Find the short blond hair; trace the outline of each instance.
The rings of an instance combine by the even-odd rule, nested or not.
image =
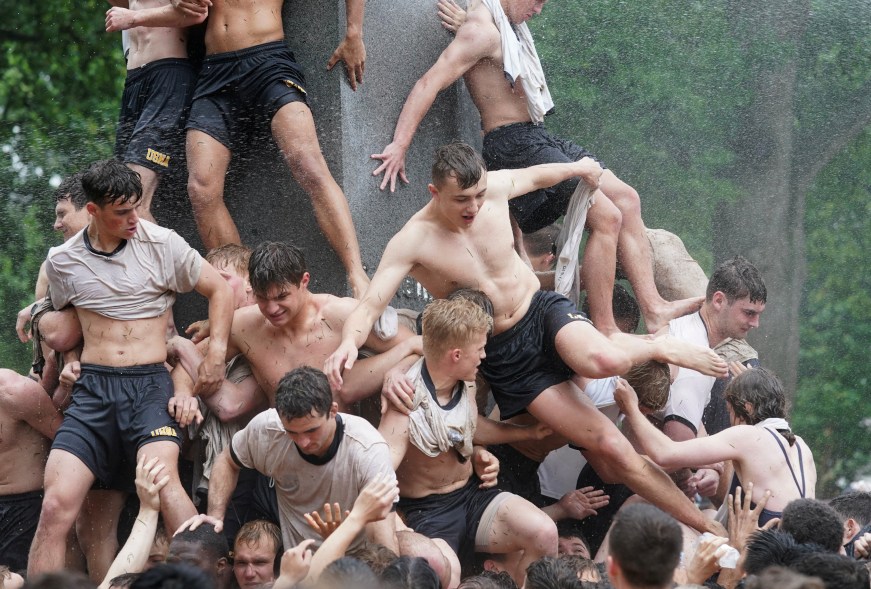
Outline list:
[[[422,330],[424,357],[438,357],[448,350],[457,348],[467,345],[475,335],[489,333],[493,323],[492,318],[480,306],[465,298],[457,298],[452,300],[446,299],[438,299],[429,304],[423,312]]]
[[[214,267],[222,266],[229,269],[234,269],[239,276],[247,279],[249,273],[248,266],[250,257],[252,252],[250,248],[239,244],[231,244],[233,243],[219,246],[209,251],[205,257],[206,261]]]
[[[633,365],[629,372],[623,375],[631,387],[635,390],[639,400],[639,405],[654,411],[664,408],[669,396],[670,384],[670,370],[668,365],[651,359],[645,363]]]

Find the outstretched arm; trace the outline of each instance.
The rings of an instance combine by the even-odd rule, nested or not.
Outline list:
[[[488,173],[488,193],[505,194],[510,199],[521,196],[533,191],[550,187],[574,177],[580,177],[594,188],[598,187],[600,177],[603,171],[601,165],[591,158],[585,157],[578,161],[566,163],[543,164],[520,169],[502,170]]]
[[[346,35],[332,55],[327,65],[327,70],[332,70],[336,63],[340,61],[344,62],[348,79],[352,89],[356,91],[358,83],[362,84],[365,67],[366,51],[363,40],[364,0],[346,0]]]
[[[385,174],[379,189],[384,190],[389,182],[391,192],[395,191],[397,174],[405,183],[409,183],[405,173],[405,156],[416,130],[435,100],[438,93],[452,84],[482,59],[494,53],[500,46],[500,38],[497,30],[493,24],[484,22],[479,19],[470,19],[458,32],[455,38],[442,53],[437,61],[415,85],[405,102],[395,129],[393,140],[381,153],[371,155],[373,159],[381,160],[381,165],[373,171],[373,175]]]
[[[202,7],[202,12],[196,12],[192,10],[188,10],[169,4],[160,7],[135,10],[118,6],[114,6],[107,11],[105,23],[107,32],[113,32],[126,30],[137,27],[159,27],[184,28],[202,23],[208,15],[208,7],[204,4],[192,3],[192,6],[198,6]]]

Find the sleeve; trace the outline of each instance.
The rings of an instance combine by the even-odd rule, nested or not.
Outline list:
[[[169,256],[171,262],[172,290],[179,293],[191,292],[199,280],[202,268],[203,260],[202,256],[174,231],[171,231],[168,238]]]
[[[396,476],[392,466],[392,461],[389,447],[386,441],[382,440],[374,443],[364,452],[362,452],[358,460],[357,468],[358,492],[377,476],[382,473],[386,473],[395,480]]]
[[[676,420],[689,427],[696,435],[706,406],[710,400],[711,389],[715,379],[686,368],[681,368],[678,376],[670,388],[669,398],[665,408],[665,421]]]
[[[58,271],[50,256],[46,264],[46,276],[48,280],[48,287],[51,294],[51,302],[55,310],[61,310],[70,304],[72,297],[72,293],[68,287],[68,283]]]
[[[233,436],[230,448],[231,457],[239,466],[256,470],[264,474],[271,474],[266,472],[265,457],[267,453],[266,427],[265,418],[268,412],[264,412],[256,416],[248,425]]]

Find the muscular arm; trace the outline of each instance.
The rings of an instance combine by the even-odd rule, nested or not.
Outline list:
[[[208,15],[207,9],[204,13],[192,14],[181,10],[169,4],[160,7],[137,10],[131,10],[122,6],[118,3],[110,1],[113,7],[106,12],[106,32],[113,32],[125,30],[137,27],[157,27],[184,28],[202,23]]]
[[[502,170],[488,173],[488,195],[494,192],[500,195],[504,194],[510,199],[521,196],[533,191],[550,187],[574,177],[580,177],[593,187],[597,187],[602,171],[601,166],[591,158],[584,158],[578,161],[566,163],[543,164],[520,169],[508,170]]]
[[[390,406],[382,416],[378,430],[389,445],[390,449],[392,464],[394,471],[398,469],[408,449],[409,443],[409,417]]]
[[[342,401],[347,404],[354,403],[371,396],[381,391],[383,385],[386,372],[410,356],[416,358],[422,353],[422,344],[419,336],[413,336],[372,357],[359,360],[351,370],[345,372],[343,385],[339,395]]]
[[[356,90],[358,83],[362,83],[365,69],[366,52],[363,40],[363,27],[365,0],[346,0],[346,32],[345,37],[332,55],[327,65],[327,69],[331,70],[338,61],[344,61],[348,78],[352,90]]]
[[[2,370],[0,374],[0,412],[16,420],[26,423],[45,437],[53,439],[62,421],[62,416],[44,389],[34,381],[28,378],[9,371]]]
[[[233,306],[233,292],[227,283],[211,265],[204,261],[199,279],[195,287],[196,291],[207,298],[209,302],[209,308],[210,336],[208,342],[208,350],[198,370],[196,391],[208,393],[216,391],[223,380],[229,336],[234,311]]]
[[[214,463],[209,481],[208,508],[207,515],[223,520],[226,512],[227,506],[237,484],[240,468],[230,456],[230,446],[224,448]]]

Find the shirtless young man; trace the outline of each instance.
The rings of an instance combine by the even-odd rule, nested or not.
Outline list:
[[[132,465],[140,454],[159,458],[171,480],[161,492],[164,520],[172,529],[196,511],[179,482],[177,468],[180,439],[176,422],[164,411],[171,393],[171,381],[163,366],[166,356],[165,333],[166,316],[176,293],[195,289],[208,298],[213,339],[207,356],[200,368],[199,387],[207,391],[218,387],[223,377],[223,361],[232,310],[230,289],[213,269],[174,232],[138,219],[137,206],[142,190],[138,174],[114,159],[93,163],[82,179],[92,220],[86,229],[61,246],[50,251],[46,267],[54,307],[74,306],[84,334],[83,365],[71,365],[80,374],[73,391],[73,401],[55,438],[45,470],[45,498],[30,555],[30,575],[63,568],[66,535],[73,524],[86,494],[96,478],[108,483],[122,456]]]
[[[502,39],[493,14],[482,0],[470,0],[466,21],[429,71],[417,82],[405,103],[396,126],[392,142],[380,153],[371,157],[383,161],[373,174],[385,173],[381,188],[389,184],[394,190],[397,175],[405,181],[405,158],[415,132],[439,92],[463,77],[481,117],[485,134],[483,155],[489,169],[522,168],[538,164],[577,161],[592,154],[570,142],[550,137],[542,126],[543,116],[530,114],[522,76],[513,83],[506,81]],[[653,279],[651,255],[640,210],[640,201],[636,191],[606,168],[586,220],[591,233],[585,251],[581,274],[590,301],[591,317],[597,329],[607,334],[618,331],[611,309],[612,292],[618,255],[638,299],[649,332],[654,333],[672,318],[696,310],[701,303],[701,297],[668,303],[657,292]],[[555,221],[565,212],[578,179],[568,179],[555,186],[537,190],[512,201],[510,208],[523,233],[533,232]],[[499,12],[504,11],[511,25],[520,25],[540,12],[546,0],[500,0],[492,0]]]
[[[161,175],[182,165],[184,152],[184,124],[196,81],[196,71],[188,59],[186,27],[205,21],[205,13],[187,14],[174,10],[169,0],[107,0],[114,6],[106,12],[106,31],[111,32],[129,30],[129,52],[127,56],[127,71],[116,135],[115,156],[139,173],[143,189],[140,218],[154,222],[150,207]],[[138,22],[146,13],[151,15],[149,26],[138,26]]]
[[[591,160],[486,173],[480,156],[469,146],[457,143],[439,148],[433,168],[432,199],[389,242],[368,291],[343,327],[342,344],[324,366],[334,388],[342,388],[341,371],[353,368],[359,345],[406,275],[411,275],[438,299],[459,287],[478,288],[490,297],[494,306],[494,333],[487,346],[487,358],[481,365],[482,376],[489,382],[504,419],[526,411],[586,451],[589,460],[606,480],[623,482],[692,527],[705,530],[710,524],[664,474],[637,455],[615,426],[569,386],[572,372],[593,379],[625,373],[632,365],[652,359],[690,367],[715,375],[725,374],[726,364],[711,351],[668,338],[648,338],[616,333],[607,338],[590,325],[565,298],[548,291],[540,291],[538,278],[513,250],[513,237],[508,216],[508,199],[579,176],[595,184],[602,169]]]
[[[255,248],[249,262],[249,279],[257,304],[240,308],[235,312],[226,352],[227,360],[240,353],[246,358],[265,398],[258,391],[225,385],[214,395],[203,397],[207,404],[223,422],[273,406],[278,383],[287,372],[301,366],[322,366],[327,357],[335,351],[341,341],[342,325],[358,303],[353,299],[313,293],[307,289],[310,279],[302,252],[293,245],[279,242],[264,242]],[[381,391],[385,372],[405,357],[420,352],[420,339],[400,325],[397,335],[385,342],[371,332],[364,343],[378,355],[363,360],[349,375],[349,380],[335,398],[344,406]],[[195,417],[195,406],[186,391],[190,390],[190,380],[184,368],[177,368],[172,374],[178,387],[173,403],[176,418],[184,425]],[[209,338],[198,344],[203,349],[209,346]]]
[[[283,0],[254,0],[242,3],[226,0],[180,0],[176,9],[181,14],[209,14],[205,40],[207,54],[199,76],[187,124],[187,161],[189,173],[188,189],[199,233],[205,247],[211,249],[225,243],[240,243],[239,233],[224,201],[224,183],[232,151],[254,124],[268,126],[293,176],[311,198],[318,224],[344,266],[355,296],[360,296],[368,284],[348,203],[341,189],[332,177],[321,151],[311,111],[308,106],[303,75],[285,41],[282,19]],[[345,62],[352,88],[362,79],[365,55],[362,35],[364,0],[347,0],[346,36],[329,61],[329,68],[340,60]],[[139,26],[152,26],[149,18],[138,22]]]
[[[508,442],[507,431],[536,433],[536,428],[522,428],[498,424],[478,415],[473,384],[493,321],[483,309],[467,299],[437,299],[428,306],[423,315],[424,358],[412,367],[415,392],[412,411],[408,415],[390,405],[382,417],[379,430],[389,444],[401,491],[398,508],[408,526],[420,533],[433,538],[453,567],[453,587],[460,581],[460,559],[468,561],[476,550],[491,553],[522,553],[511,576],[522,586],[527,566],[538,558],[557,555],[557,534],[554,522],[525,499],[496,489],[499,461],[485,449],[484,444]]]

